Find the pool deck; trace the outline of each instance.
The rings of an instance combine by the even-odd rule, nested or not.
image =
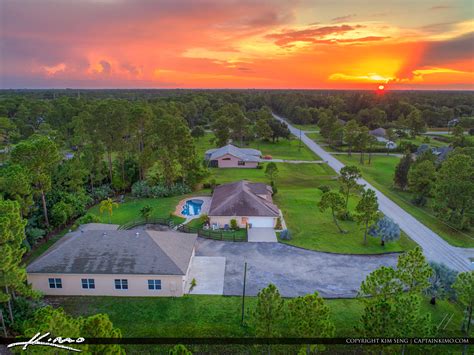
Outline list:
[[[191,196],[193,197],[188,197],[180,201],[176,207],[175,212],[174,214],[180,217],[186,218],[187,221],[198,217],[203,214],[208,214],[211,203],[212,197],[208,196]],[[202,200],[203,204],[201,208],[201,211],[199,215],[192,216],[184,215],[182,213],[183,208],[184,204],[189,200]]]

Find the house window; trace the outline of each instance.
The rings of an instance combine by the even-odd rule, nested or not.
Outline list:
[[[148,289],[151,290],[161,290],[161,280],[148,280]]]
[[[245,161],[238,161],[238,165],[241,166],[245,166]]]
[[[126,279],[115,279],[115,289],[122,290],[127,290],[128,288],[128,280]]]
[[[222,160],[226,161],[230,161],[232,159],[230,158],[223,158]]]
[[[62,282],[61,278],[49,278],[49,287],[52,288],[62,288]]]
[[[93,279],[81,279],[82,287],[84,289],[95,289],[95,280]]]

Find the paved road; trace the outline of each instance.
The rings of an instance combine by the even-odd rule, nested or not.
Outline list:
[[[467,249],[457,248],[450,245],[439,236],[416,219],[363,179],[358,182],[375,191],[378,198],[379,208],[384,214],[393,219],[408,236],[421,246],[428,260],[444,264],[455,270],[462,271],[467,271],[471,270],[471,264],[468,257],[472,252],[472,249]],[[314,152],[324,160],[337,172],[345,165],[327,152],[303,133],[301,133],[302,141]],[[291,133],[299,137],[300,130],[292,126],[281,117],[274,114],[274,118],[287,123]]]
[[[391,153],[387,154],[387,153],[374,152],[370,154],[373,156],[388,156],[401,157],[405,156],[403,154],[395,153]],[[328,152],[329,154],[334,155],[347,155],[350,153],[346,152]],[[356,156],[359,154],[356,152],[351,153],[355,156]]]
[[[242,295],[244,263],[248,263],[247,270],[246,295],[256,296],[261,289],[272,283],[278,287],[281,294],[286,297],[295,297],[308,294],[317,291],[325,298],[356,297],[362,281],[373,271],[382,266],[396,266],[398,254],[374,255],[344,255],[319,252],[302,249],[280,243],[234,243],[197,238],[196,257],[225,257],[224,295]]]

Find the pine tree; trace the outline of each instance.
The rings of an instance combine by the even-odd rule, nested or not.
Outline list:
[[[275,337],[279,335],[279,331],[278,326],[284,317],[283,310],[284,303],[276,286],[270,283],[266,288],[262,289],[258,294],[257,305],[254,313],[254,317],[256,332],[257,337]]]
[[[394,185],[398,187],[403,190],[407,189],[408,183],[408,175],[412,162],[412,158],[410,153],[407,153],[400,161],[396,167],[395,171],[394,180]]]
[[[26,271],[22,262],[22,257],[26,250],[23,244],[25,237],[24,229],[27,222],[20,217],[20,206],[16,201],[4,200],[0,200],[0,298],[0,302],[6,302],[8,306],[10,321],[14,322],[11,304],[12,294],[35,295],[25,284],[26,278]]]

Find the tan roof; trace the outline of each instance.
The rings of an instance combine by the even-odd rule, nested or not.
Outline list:
[[[274,217],[279,216],[279,211],[277,206],[273,204],[271,197],[272,191],[271,187],[262,183],[254,183],[244,180],[236,182],[222,185],[215,188],[212,198],[209,214],[211,216],[251,216]],[[267,199],[258,195],[266,195]]]

